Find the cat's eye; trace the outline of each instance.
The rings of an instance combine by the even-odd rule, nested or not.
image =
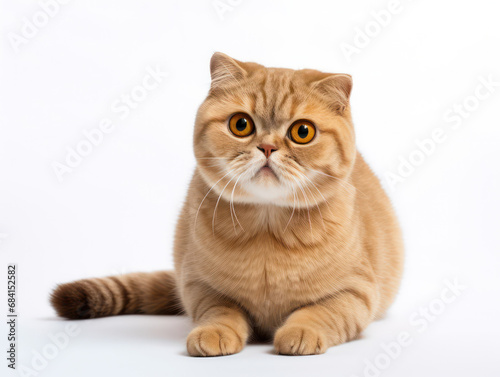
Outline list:
[[[291,139],[295,142],[299,144],[305,144],[310,142],[314,137],[316,133],[316,129],[313,123],[309,121],[305,120],[299,120],[294,122],[290,128],[289,135]]]
[[[251,135],[254,131],[255,127],[253,121],[249,115],[245,113],[237,113],[232,115],[229,121],[229,127],[232,133],[237,136],[241,137],[245,137]]]

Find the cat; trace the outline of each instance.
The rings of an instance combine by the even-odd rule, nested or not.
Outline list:
[[[188,314],[196,325],[187,338],[187,352],[193,356],[213,356],[234,354],[242,350],[249,338],[274,340],[275,351],[280,354],[293,355],[321,354],[331,347],[357,338],[370,323],[384,314],[394,299],[399,288],[403,267],[403,247],[400,229],[390,202],[378,180],[357,150],[349,100],[353,80],[348,74],[331,74],[309,69],[296,70],[265,67],[255,63],[241,62],[221,53],[215,53],[210,60],[211,84],[208,95],[198,110],[194,132],[194,149],[197,163],[177,225],[174,246],[175,271],[129,274],[104,278],[87,279],[60,285],[52,293],[51,302],[59,315],[70,319],[89,318],[123,314]]]

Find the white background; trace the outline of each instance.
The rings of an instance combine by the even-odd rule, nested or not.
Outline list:
[[[295,358],[274,355],[270,344],[250,345],[236,356],[196,360],[185,353],[185,338],[192,326],[188,318],[128,316],[76,322],[79,333],[36,373],[42,376],[108,376],[273,375],[364,376],[367,363],[385,361],[383,345],[395,340],[401,332],[408,332],[413,340],[379,372],[369,376],[499,376],[498,351],[500,345],[499,264],[499,190],[500,86],[494,87],[488,98],[480,100],[455,130],[443,117],[456,104],[471,101],[481,77],[500,82],[500,25],[495,1],[461,1],[401,0],[398,12],[369,39],[369,43],[348,59],[340,46],[353,43],[358,30],[373,27],[374,13],[388,9],[389,1],[249,1],[221,0],[232,8],[219,16],[211,1],[70,1],[16,51],[10,41],[13,32],[21,36],[25,16],[30,20],[41,8],[37,1],[1,1],[0,110],[0,281],[5,293],[7,263],[18,263],[19,363],[32,368],[32,356],[51,347],[50,335],[62,331],[69,321],[58,320],[48,303],[48,295],[55,284],[85,277],[172,268],[172,243],[174,226],[195,163],[191,143],[194,116],[209,87],[209,58],[217,50],[241,60],[282,67],[307,68],[353,74],[352,106],[359,148],[388,189],[404,229],[407,256],[404,282],[397,301],[386,318],[371,325],[360,340],[330,349],[325,355]],[[103,118],[111,118],[116,128],[60,183],[51,164],[64,161],[68,147],[73,148],[84,138],[83,131],[96,128]],[[397,173],[401,157],[407,159],[416,149],[415,139],[428,139],[437,128],[442,128],[447,138],[392,191],[384,178],[387,172]],[[149,67],[159,67],[169,75],[124,119],[111,109],[114,102],[140,84]],[[467,288],[423,329],[411,323],[419,309],[436,304],[447,282],[455,280]],[[7,346],[6,333],[1,326],[0,349]],[[1,293],[1,316],[6,312],[6,295]],[[1,376],[7,375],[6,361],[2,355]]]

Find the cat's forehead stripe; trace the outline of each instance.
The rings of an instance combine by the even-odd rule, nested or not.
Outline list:
[[[262,119],[263,127],[267,129],[271,128],[275,125],[291,119],[295,116],[296,111],[299,104],[295,89],[292,80],[293,74],[282,73],[271,78],[269,74],[264,74],[261,80],[251,89],[253,89],[249,95],[251,102],[251,108],[254,115]]]

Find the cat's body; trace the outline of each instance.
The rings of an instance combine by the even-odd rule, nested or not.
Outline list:
[[[132,274],[119,277],[85,280],[60,286],[53,295],[53,303],[61,316],[77,318],[127,313],[163,313],[186,312],[198,325],[188,337],[188,353],[199,356],[229,354],[240,351],[252,333],[267,338],[274,337],[276,351],[286,354],[310,354],[324,352],[328,347],[355,338],[373,319],[382,316],[395,297],[401,279],[403,251],[399,227],[389,201],[378,180],[356,150],[349,105],[350,77],[345,75],[331,75],[309,70],[298,71],[265,68],[257,64],[237,62],[221,53],[212,58],[212,89],[197,115],[194,143],[198,163],[178,222],[174,247],[175,273]],[[300,130],[293,133],[295,119],[303,119]],[[234,129],[233,116],[245,117]]]
[[[381,316],[393,299],[399,284],[400,275],[395,270],[401,262],[400,250],[401,244],[393,242],[398,237],[396,220],[390,209],[389,203],[377,180],[359,154],[354,170],[352,183],[358,192],[354,193],[352,187],[346,185],[343,191],[351,192],[348,199],[341,202],[322,203],[318,208],[296,210],[285,232],[283,232],[291,216],[291,209],[267,205],[249,205],[233,204],[239,223],[231,220],[229,202],[220,200],[217,209],[215,225],[213,230],[213,213],[218,198],[217,194],[208,195],[199,213],[195,229],[194,222],[199,203],[210,188],[196,171],[191,184],[189,197],[179,219],[175,251],[176,271],[185,271],[177,275],[182,297],[183,288],[191,279],[200,280],[239,303],[251,315],[253,323],[262,335],[271,336],[293,310],[320,300],[346,289],[354,289],[361,283],[357,281],[360,277],[376,283],[377,287],[369,298],[372,317]],[[187,312],[192,315],[197,311],[197,303],[192,303]],[[366,208],[363,212],[353,211],[354,206]]]

